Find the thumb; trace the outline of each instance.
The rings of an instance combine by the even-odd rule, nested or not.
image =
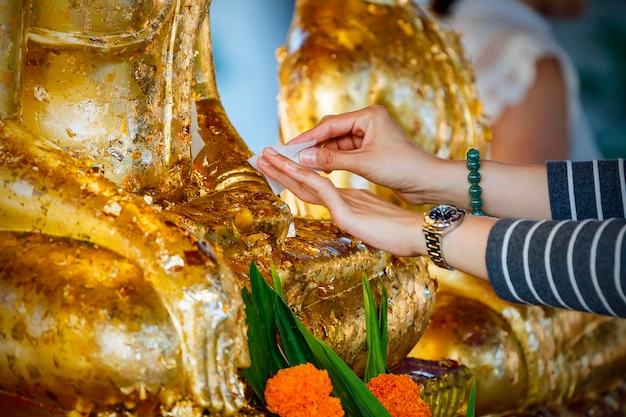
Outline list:
[[[301,151],[299,155],[300,162],[305,166],[310,168],[327,172],[335,170],[345,170],[354,172],[354,168],[359,167],[355,156],[349,152],[328,148],[311,147]]]

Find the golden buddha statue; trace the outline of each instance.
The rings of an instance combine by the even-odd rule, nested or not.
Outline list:
[[[298,0],[286,44],[279,53],[279,111],[281,138],[287,140],[312,127],[325,115],[351,111],[375,104],[385,105],[411,138],[427,150],[441,157],[463,159],[468,148],[474,147],[485,152],[490,139],[474,84],[472,68],[464,55],[457,35],[439,22],[428,10],[407,0],[340,0],[332,1]],[[561,310],[513,305],[498,299],[488,283],[457,271],[449,272],[430,264],[429,271],[439,284],[432,322],[409,356],[427,360],[454,359],[470,368],[477,382],[476,415],[512,413],[530,410],[534,407],[562,403],[608,390],[623,380],[626,367],[626,320],[617,319]],[[350,173],[334,172],[329,175],[338,186],[368,188],[393,202],[400,203],[389,191],[375,186]],[[284,196],[296,214],[321,218],[329,216],[325,209],[303,203],[287,192]],[[423,211],[423,207],[402,206]]]
[[[268,279],[272,264],[280,275],[287,300],[305,324],[359,373],[365,366],[366,345],[361,275],[366,273],[375,287],[381,277],[389,294],[389,365],[400,362],[425,330],[433,310],[435,285],[421,260],[399,259],[367,246],[337,230],[333,222],[293,217],[287,205],[273,194],[266,180],[246,162],[252,153],[226,117],[215,83],[208,14],[211,0],[128,2],[101,0],[86,3],[70,1],[0,0],[0,295],[0,394],[23,397],[40,405],[87,415],[166,415],[171,417],[236,414],[246,406],[245,387],[238,370],[249,365],[244,312],[239,290],[247,284],[248,267],[253,260]],[[206,145],[192,161],[191,136],[199,135]]]

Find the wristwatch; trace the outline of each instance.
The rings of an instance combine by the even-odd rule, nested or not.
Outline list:
[[[437,266],[451,270],[455,269],[448,265],[444,259],[441,247],[442,237],[459,226],[462,222],[466,213],[465,209],[455,207],[451,205],[439,205],[424,213],[423,230],[425,235],[428,254],[433,263]]]

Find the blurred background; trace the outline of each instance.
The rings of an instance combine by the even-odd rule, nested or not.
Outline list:
[[[581,17],[571,20],[553,20],[554,34],[569,53],[579,72],[583,105],[593,129],[597,141],[606,158],[626,157],[626,0],[588,0],[587,12]]]
[[[294,0],[213,0],[210,9],[212,39],[218,89],[225,109],[234,126],[253,152],[260,152],[264,147],[279,144],[277,105],[278,83],[277,75],[278,65],[275,53],[278,47],[284,44],[293,13]]]
[[[211,8],[211,22],[218,88],[226,111],[234,126],[253,152],[257,153],[265,147],[278,143],[277,97],[278,91],[276,49],[284,44],[293,12],[294,0],[213,0]],[[552,20],[555,35],[570,55],[579,71],[583,104],[598,143],[606,158],[626,157],[626,0],[588,0],[588,8],[583,16],[573,19]]]

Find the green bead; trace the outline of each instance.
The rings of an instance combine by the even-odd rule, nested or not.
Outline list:
[[[468,159],[466,162],[466,164],[467,168],[473,171],[477,171],[480,167],[480,160],[478,159]]]
[[[482,193],[482,189],[479,185],[475,184],[471,184],[469,188],[469,193],[470,197],[475,198],[476,198],[480,197]]]
[[[478,197],[476,198],[471,198],[470,202],[470,206],[471,206],[473,210],[482,208],[483,202],[482,198]]]
[[[477,171],[470,171],[468,175],[468,181],[472,184],[476,184],[480,182],[481,178],[481,174]]]
[[[472,148],[467,151],[466,158],[467,156],[466,165],[470,171],[468,174],[468,180],[471,184],[469,188],[470,201],[470,205],[472,209],[471,214],[481,216],[485,214],[482,209],[483,201],[481,197],[482,193],[482,189],[478,184],[481,180],[481,175],[478,171],[481,165],[480,158],[480,153],[478,149]]]
[[[468,150],[466,155],[467,159],[479,159],[480,157],[480,153],[477,149],[473,148],[472,148]]]

